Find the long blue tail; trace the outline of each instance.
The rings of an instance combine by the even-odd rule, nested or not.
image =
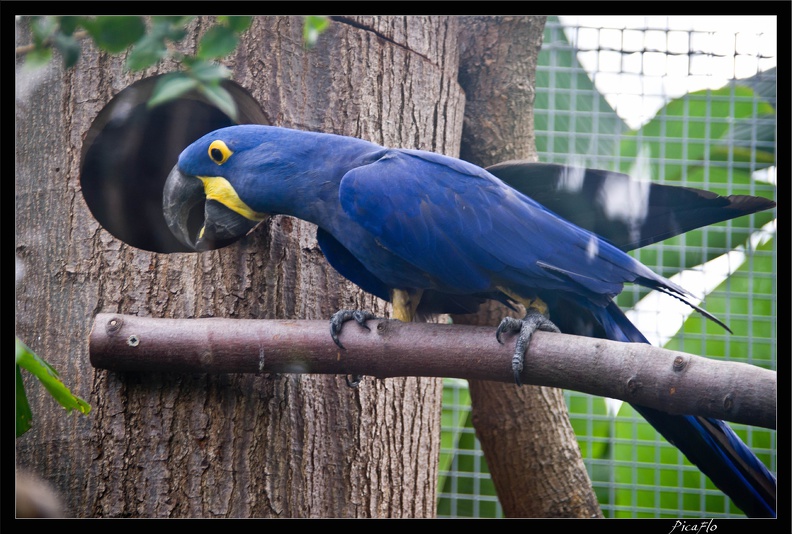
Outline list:
[[[750,517],[776,517],[776,479],[725,422],[705,417],[673,415],[648,408],[632,405],[665,439],[675,446],[742,510]],[[649,343],[638,329],[631,323],[615,303],[611,302],[608,307],[594,311],[610,340]]]

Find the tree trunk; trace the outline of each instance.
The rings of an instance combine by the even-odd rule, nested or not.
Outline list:
[[[30,74],[17,70],[16,147],[16,255],[23,272],[16,291],[16,333],[32,350],[51,363],[74,393],[89,401],[93,409],[89,416],[67,415],[32,379],[25,382],[33,413],[33,429],[17,440],[16,460],[56,486],[68,515],[79,517],[426,517],[434,516],[440,421],[441,380],[424,378],[365,380],[358,389],[347,388],[343,377],[222,375],[116,374],[91,368],[87,343],[91,321],[98,311],[157,317],[211,317],[328,319],[337,308],[362,308],[387,315],[386,304],[365,294],[334,272],[321,256],[311,224],[279,216],[260,226],[251,238],[224,249],[200,254],[162,254],[131,247],[103,229],[86,206],[80,186],[81,154],[90,124],[114,95],[142,76],[124,71],[122,57],[107,57],[85,42],[78,67],[65,73],[57,62]],[[271,124],[355,136],[388,145],[457,154],[464,98],[457,84],[457,19],[442,17],[338,18],[309,51],[302,44],[301,17],[256,17],[235,54],[225,61],[236,82],[250,91]],[[198,18],[182,46],[191,50],[210,19]],[[146,72],[146,76],[176,70],[170,62]],[[160,147],[152,146],[139,157],[156,158]],[[29,33],[18,31],[17,45],[29,43]]]
[[[509,385],[495,382],[470,381],[473,423],[482,446],[504,513],[510,517],[600,517],[601,512],[583,463],[579,448],[569,421],[562,391],[554,388]],[[462,23],[460,70],[460,82],[467,97],[461,153],[463,159],[484,166],[512,159],[536,160],[533,127],[533,110],[535,69],[544,27],[544,17],[466,17]],[[495,326],[511,311],[500,305],[490,305],[475,318],[454,317],[454,322]]]

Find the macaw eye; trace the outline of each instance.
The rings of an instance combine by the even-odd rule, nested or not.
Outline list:
[[[208,153],[210,158],[219,165],[224,164],[233,153],[223,141],[219,140],[214,140],[210,145],[208,149]]]

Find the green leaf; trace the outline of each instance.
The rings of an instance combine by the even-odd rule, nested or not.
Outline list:
[[[253,17],[249,16],[217,16],[218,22],[219,22],[227,26],[228,28],[237,33],[241,33],[247,30],[252,23]]]
[[[152,16],[151,19],[154,24],[162,23],[166,24],[170,26],[179,27],[183,27],[187,25],[191,20],[195,18],[194,16],[165,16],[160,15],[156,16]]]
[[[100,16],[83,21],[83,25],[91,36],[99,49],[113,54],[121,52],[140,39],[146,34],[146,28],[143,18],[136,16]]]
[[[539,67],[536,72],[535,127],[537,152],[543,154],[542,161],[582,165],[600,168],[610,168],[610,163],[603,164],[603,155],[609,163],[619,149],[618,136],[627,130],[627,126],[597,89],[578,61],[575,53],[564,32],[550,25],[554,18],[549,16],[544,35],[545,48],[540,51],[538,59]],[[554,48],[551,54],[550,47]]]
[[[133,47],[127,59],[127,67],[133,71],[145,69],[155,64],[166,57],[168,53],[166,40],[177,41],[183,38],[186,32],[182,26],[190,17],[153,17],[151,31],[137,42]]]
[[[229,69],[225,66],[214,63],[200,60],[188,62],[188,71],[189,75],[204,83],[212,84],[216,84],[225,79],[229,78],[231,74]]]
[[[187,32],[185,28],[194,17],[192,16],[156,16],[152,18],[152,33],[172,41],[178,41],[184,38]]]
[[[440,458],[438,466],[438,487],[442,488],[445,482],[446,472],[450,471],[454,455],[446,451],[454,451],[458,449],[461,430],[465,428],[468,422],[468,414],[471,401],[467,385],[459,385],[455,379],[444,379],[442,419],[441,448]]]
[[[67,36],[71,36],[76,29],[82,24],[84,17],[74,16],[59,16],[58,19],[61,33]]]
[[[628,173],[629,167],[642,150],[648,149],[653,159],[653,178],[663,178],[667,181],[686,181],[687,185],[696,186],[686,176],[690,169],[709,161],[710,146],[727,135],[735,125],[745,121],[757,121],[774,114],[773,106],[764,101],[757,101],[753,90],[743,86],[727,86],[717,90],[705,90],[692,93],[671,101],[648,123],[637,132],[632,132],[622,141],[621,152],[624,163],[621,170]]]
[[[772,369],[776,347],[773,335],[776,314],[774,310],[776,269],[773,261],[774,237],[749,252],[744,264],[707,296],[704,306],[709,312],[726,321],[734,333],[730,335],[717,326],[695,314],[689,317],[680,331],[665,347],[670,349],[713,357],[726,357],[730,360],[746,362]],[[702,338],[707,342],[702,348]]]
[[[708,479],[696,469],[682,470],[681,465],[691,465],[677,449],[662,439],[654,428],[640,417],[629,404],[624,403],[616,418],[613,451],[615,494],[616,517],[655,517],[656,509],[674,510],[659,517],[675,517],[686,512],[706,514],[723,511],[723,498],[719,508],[701,510],[700,489]],[[650,511],[635,513],[627,510],[634,507]]]
[[[199,82],[186,74],[181,72],[165,74],[159,79],[154,88],[146,106],[150,108],[173,100],[198,87]]]
[[[454,508],[454,516],[485,517],[498,517],[498,511],[495,499],[496,493],[487,466],[477,442],[471,416],[469,390],[465,381],[453,379],[444,379],[441,448],[438,482],[439,497],[437,503],[437,516],[452,515],[452,499]],[[450,498],[442,494],[453,494]]]
[[[155,64],[167,55],[167,48],[161,35],[152,32],[141,39],[133,46],[127,58],[127,67],[132,71],[138,71],[149,67]]]
[[[773,67],[765,71],[762,71],[749,78],[737,80],[732,83],[749,87],[753,89],[755,93],[775,108],[775,104],[777,96],[777,68]]]
[[[80,398],[72,394],[70,390],[59,380],[58,375],[54,368],[34,353],[20,340],[16,337],[16,362],[18,366],[25,369],[36,377],[55,400],[68,411],[75,409],[81,413],[86,414],[90,412],[90,405]]]
[[[32,413],[26,395],[19,365],[15,365],[16,385],[16,437],[21,436],[31,428],[32,424]]]
[[[569,418],[573,429],[578,436],[586,436],[590,438],[587,442],[579,444],[583,458],[587,460],[599,460],[605,458],[608,451],[608,441],[610,437],[610,417],[607,412],[607,407],[604,399],[582,394],[569,394],[566,399],[569,411]]]
[[[31,70],[47,65],[52,57],[52,49],[48,47],[44,48],[36,48],[25,55],[25,61],[24,68]]]
[[[776,161],[775,153],[776,143],[776,116],[773,114],[760,116],[753,120],[740,121],[733,125],[716,146],[712,147],[709,161],[721,161],[742,164],[750,170],[752,162],[756,164],[754,168],[759,169],[775,165]]]
[[[69,69],[77,63],[81,54],[81,47],[78,41],[73,36],[60,33],[53,35],[53,43],[55,47],[60,53],[63,59],[64,65],[64,69]]]
[[[752,172],[775,164],[775,118],[773,107],[766,101],[757,99],[756,93],[749,87],[730,84],[718,90],[695,92],[669,102],[657,115],[638,132],[632,132],[621,144],[622,155],[626,158],[621,170],[629,173],[629,166],[642,150],[650,152],[651,176],[667,183],[703,188],[722,195],[741,194],[773,196],[772,186],[755,183]],[[763,212],[693,231],[631,253],[639,260],[667,277],[710,260],[745,242],[752,230],[773,219],[773,212]],[[629,307],[646,292],[623,292],[617,300],[620,305]]]
[[[237,106],[235,101],[229,92],[218,84],[200,84],[199,89],[207,98],[213,104],[230,118],[236,122],[238,115]]]
[[[169,40],[176,42],[180,41],[182,39],[187,35],[187,31],[183,28],[175,27],[169,27],[166,36]]]
[[[43,16],[41,17],[34,17],[30,26],[33,40],[33,43],[37,48],[45,44],[46,40],[52,37],[58,29],[58,22],[55,17],[47,16]]]
[[[316,43],[320,34],[324,32],[330,25],[330,19],[325,16],[306,16],[304,20],[303,31],[303,37],[304,43],[307,48],[313,47]]]
[[[617,510],[616,517],[655,517],[656,510],[669,510],[673,512],[659,516],[669,518],[690,515],[707,517],[724,512],[737,515],[743,515],[714,485],[711,481],[689,462],[679,450],[662,439],[656,431],[638,415],[630,405],[625,402],[616,418],[613,463],[614,461],[615,505],[625,510]],[[743,425],[731,424],[732,429],[756,452],[760,460],[769,464],[769,456],[759,450],[763,445],[771,442],[771,430],[752,428],[749,440]],[[650,511],[634,513],[628,510],[634,507]],[[709,494],[702,504],[701,495],[705,492]],[[763,450],[771,450],[768,444]]]
[[[204,34],[198,46],[198,50],[196,56],[200,59],[212,59],[224,57],[232,53],[235,49],[239,40],[235,32],[228,27],[219,25],[211,28]]]

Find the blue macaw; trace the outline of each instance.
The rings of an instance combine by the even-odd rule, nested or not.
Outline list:
[[[317,224],[317,241],[332,267],[364,290],[392,303],[394,318],[409,322],[418,314],[474,312],[484,299],[523,304],[528,312],[523,320],[505,319],[495,332],[515,331],[519,334],[512,367],[519,384],[525,347],[536,328],[629,342],[648,342],[613,301],[628,281],[674,296],[717,322],[715,318],[689,301],[686,289],[657,274],[624,252],[697,227],[774,207],[774,202],[758,197],[740,196],[722,197],[704,191],[653,184],[644,188],[640,210],[607,193],[636,185],[626,175],[547,164],[508,162],[485,169],[458,159],[425,151],[387,148],[357,138],[257,125],[238,125],[211,132],[184,149],[166,182],[163,202],[166,221],[177,238],[193,250],[221,248],[245,235],[270,214],[286,214]],[[776,479],[724,422],[704,417],[678,416],[639,406],[634,407],[749,516],[775,516]],[[341,310],[330,323],[334,340],[343,321],[353,318],[362,324],[368,314]],[[572,183],[591,189],[584,204],[567,202],[584,197],[560,186]]]

